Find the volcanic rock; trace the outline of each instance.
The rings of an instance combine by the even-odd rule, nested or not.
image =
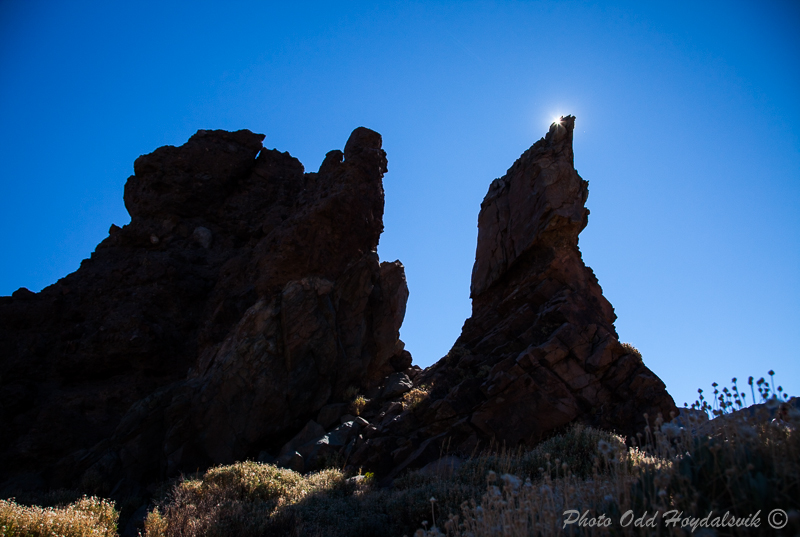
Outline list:
[[[525,152],[502,178],[492,181],[478,216],[478,241],[471,286],[472,312],[452,350],[435,365],[414,376],[414,385],[429,391],[428,397],[382,424],[381,434],[368,440],[352,460],[354,467],[363,466],[394,475],[406,467],[423,465],[438,457],[443,447],[468,455],[479,445],[531,446],[576,421],[631,436],[646,426],[644,414],[669,416],[677,410],[662,381],[642,363],[640,354],[621,344],[614,327],[615,315],[592,271],[583,264],[577,238],[588,222],[588,185],[574,169],[572,141],[575,117],[567,116],[551,126],[547,135]]]
[[[415,367],[399,336],[408,294],[402,263],[379,263],[376,249],[383,226],[383,177],[387,163],[379,134],[364,128],[355,129],[342,151],[329,151],[317,173],[307,173],[290,154],[262,148],[263,136],[249,132],[200,131],[181,147],[164,147],[137,159],[123,196],[132,222],[122,228],[112,225],[108,236],[79,270],[37,294],[22,288],[0,302],[0,493],[8,495],[27,489],[73,487],[117,498],[146,495],[154,483],[169,477],[251,457],[299,469],[315,468],[322,459],[336,457],[390,479],[404,469],[426,466],[449,449],[454,461],[492,443],[531,446],[575,421],[629,435],[645,428],[644,414],[668,416],[677,409],[661,381],[642,362],[640,353],[618,341],[612,308],[578,250],[578,235],[588,223],[588,184],[574,170],[572,140],[575,117],[563,117],[500,178],[491,183],[478,218],[479,235],[471,286],[472,314],[448,355],[426,371]],[[427,467],[437,474],[447,461]]]
[[[378,133],[358,127],[341,150],[329,151],[317,173],[305,173],[302,164],[288,154],[262,148],[263,135],[250,132],[199,131],[182,147],[163,147],[136,160],[123,197],[132,221],[121,229],[115,225],[79,270],[36,294],[22,290],[0,300],[0,428],[0,492],[12,493],[22,488],[77,487],[115,496],[140,493],[144,487],[162,478],[276,451],[326,405],[346,402],[345,393],[374,391],[387,375],[407,367],[408,354],[398,336],[408,294],[402,263],[380,263],[375,249],[383,228],[383,176],[388,166]]]

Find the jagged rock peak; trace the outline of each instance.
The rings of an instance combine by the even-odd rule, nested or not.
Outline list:
[[[485,436],[529,443],[570,422],[578,421],[631,434],[644,426],[643,413],[667,415],[676,409],[662,382],[617,340],[612,305],[606,300],[593,272],[584,265],[578,246],[578,235],[588,224],[588,184],[575,170],[572,143],[575,118],[567,115],[551,125],[548,134],[524,153],[503,177],[492,183],[479,213],[479,234],[472,283],[473,311],[455,345],[469,363],[475,361],[491,367],[483,392],[487,397],[471,416],[471,423]]]
[[[318,172],[308,173],[292,155],[261,147],[264,136],[247,131],[199,131],[180,147],[165,146],[137,159],[123,196],[132,221],[122,228],[112,226],[107,237],[77,271],[37,294],[20,292],[0,299],[0,396],[0,420],[5,440],[0,448],[0,492],[12,494],[27,488],[73,487],[83,483],[96,483],[98,494],[137,495],[150,483],[180,473],[251,457],[280,447],[325,405],[342,403],[350,392],[368,393],[392,373],[409,368],[411,358],[399,338],[408,292],[403,266],[399,261],[379,263],[376,249],[383,226],[383,176],[388,166],[379,133],[361,127],[354,130],[343,149],[329,152]]]
[[[677,409],[660,379],[643,364],[640,355],[619,342],[614,326],[615,315],[590,268],[584,266],[578,246],[578,236],[588,223],[588,184],[575,171],[572,144],[575,117],[567,116],[552,124],[547,135],[522,154],[504,176],[492,182],[480,208],[478,240],[471,284],[472,312],[451,352],[433,366],[413,376],[415,386],[431,390],[413,409],[392,417],[392,403],[381,411],[390,417],[354,455],[353,465],[372,466],[393,476],[406,467],[421,466],[438,457],[444,444],[467,455],[480,444],[533,445],[574,421],[628,434],[644,429],[644,413],[667,417]]]
[[[512,266],[522,254],[535,246],[553,245],[558,242],[577,244],[577,236],[587,224],[589,211],[584,207],[588,194],[588,183],[579,177],[573,166],[574,159],[572,144],[575,117],[567,116],[551,125],[549,132],[522,155],[503,177],[493,181],[481,206],[478,225],[479,231],[476,259],[472,273],[471,294],[473,298],[484,291]]]

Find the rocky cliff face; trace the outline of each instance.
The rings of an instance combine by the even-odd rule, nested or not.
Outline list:
[[[353,465],[370,465],[395,475],[402,468],[421,465],[438,456],[442,446],[469,454],[478,444],[532,445],[570,423],[579,422],[632,435],[646,426],[643,414],[668,416],[677,410],[662,381],[644,365],[637,351],[620,343],[614,325],[615,316],[592,271],[584,265],[578,246],[578,236],[587,224],[589,211],[585,207],[589,186],[574,170],[572,141],[575,117],[569,116],[552,125],[548,133],[521,156],[502,178],[493,181],[481,206],[477,249],[471,284],[472,312],[451,352],[431,368],[416,374],[413,383],[430,393],[420,402],[392,410],[391,402],[375,412],[384,422],[367,437],[353,460]]]
[[[123,229],[112,225],[109,235],[77,271],[37,294],[22,289],[0,300],[0,426],[3,432],[0,448],[0,487],[4,490],[82,485],[106,494],[136,493],[138,488],[166,476],[254,456],[262,450],[277,449],[325,405],[345,400],[345,392],[373,390],[386,376],[411,364],[399,336],[408,294],[402,263],[380,263],[376,252],[384,207],[382,177],[388,163],[378,133],[360,127],[352,133],[343,151],[330,151],[317,173],[304,173],[302,164],[288,154],[262,148],[263,136],[249,132],[200,131],[181,147],[164,147],[137,159],[125,189],[125,202],[132,219]]]
[[[535,441],[549,432],[577,419],[596,426],[630,434],[645,427],[643,413],[668,415],[676,409],[662,382],[641,362],[641,355],[621,345],[614,327],[615,315],[590,268],[584,266],[578,246],[578,236],[588,223],[588,184],[575,171],[572,142],[575,117],[567,116],[552,125],[548,134],[520,157],[503,178],[493,181],[481,206],[478,243],[471,287],[473,312],[456,344],[456,351],[463,354],[454,364],[474,368],[475,358],[491,357],[491,367],[480,391],[486,398],[474,411],[470,422],[480,433],[511,443]],[[511,420],[498,417],[515,416]]]
[[[247,132],[200,131],[181,148],[165,147],[138,159],[125,188],[125,203],[133,219],[127,227],[115,228],[79,270],[38,294],[21,290],[0,300],[1,399],[0,492],[40,487],[75,486],[118,497],[142,494],[146,485],[172,475],[249,457],[307,470],[326,457],[339,456],[353,468],[370,469],[388,477],[438,459],[443,449],[466,454],[488,444],[533,445],[574,421],[633,435],[645,426],[644,414],[668,416],[677,409],[661,381],[644,365],[636,349],[620,344],[614,326],[615,316],[593,273],[582,261],[577,238],[588,222],[588,184],[574,170],[572,139],[575,118],[569,116],[556,123],[490,189],[480,208],[478,242],[471,286],[473,310],[451,352],[424,372],[414,365],[398,337],[408,293],[401,263],[380,263],[375,250],[382,229],[384,154],[378,133],[356,128],[342,151],[330,151],[317,173],[304,173],[301,163],[287,154],[261,148],[262,136]]]

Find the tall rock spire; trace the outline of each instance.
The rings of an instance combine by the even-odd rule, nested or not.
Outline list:
[[[662,414],[668,419],[675,406],[662,381],[642,363],[641,356],[620,344],[614,325],[615,315],[593,272],[584,264],[578,246],[578,235],[588,224],[588,183],[575,171],[572,142],[575,118],[567,115],[551,125],[548,134],[526,151],[502,178],[492,181],[478,217],[479,233],[471,286],[472,316],[466,321],[455,347],[466,363],[492,367],[480,389],[485,398],[475,409],[469,422],[483,435],[512,442],[534,442],[552,430],[575,420],[631,434],[644,426],[643,413]]]
[[[392,405],[383,410],[389,418],[353,457],[353,465],[371,466],[395,476],[404,468],[422,465],[438,457],[443,447],[468,455],[476,446],[496,443],[531,446],[574,421],[631,435],[645,428],[644,414],[668,416],[677,410],[662,381],[643,364],[639,352],[620,343],[614,327],[615,316],[593,273],[583,262],[578,246],[578,235],[588,224],[588,185],[574,169],[572,141],[575,118],[569,115],[552,124],[547,135],[525,152],[501,178],[492,181],[478,216],[478,241],[471,285],[472,313],[450,353],[434,365],[414,376],[414,385],[431,387],[428,397],[396,417],[391,416]]]

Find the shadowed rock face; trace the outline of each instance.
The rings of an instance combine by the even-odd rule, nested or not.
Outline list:
[[[493,181],[480,209],[478,242],[471,286],[473,310],[451,352],[424,372],[414,367],[398,336],[409,292],[401,263],[380,263],[375,251],[382,228],[384,155],[379,134],[364,128],[354,130],[343,151],[330,151],[317,173],[305,173],[296,158],[260,146],[263,136],[248,132],[200,131],[181,148],[165,147],[137,159],[124,193],[132,223],[112,231],[79,270],[37,294],[22,289],[0,301],[0,494],[31,488],[74,486],[118,498],[143,493],[144,487],[166,477],[250,457],[311,468],[320,454],[343,456],[353,468],[368,468],[389,476],[438,458],[444,448],[465,453],[493,441],[509,445],[532,445],[574,421],[631,434],[645,427],[643,413],[668,415],[676,409],[662,382],[642,363],[640,356],[618,342],[612,308],[578,250],[578,235],[588,223],[588,185],[574,170],[572,144],[574,117],[567,116],[519,158],[504,177]],[[371,399],[358,418],[346,414],[353,389]],[[431,389],[412,406],[398,399],[419,386]]]
[[[551,431],[577,419],[593,425],[630,434],[645,427],[643,413],[668,415],[676,409],[661,380],[621,345],[614,327],[615,315],[591,269],[584,265],[578,246],[578,234],[587,226],[589,211],[584,206],[588,196],[588,184],[575,171],[572,142],[575,117],[569,116],[552,125],[548,134],[520,157],[503,178],[493,181],[480,208],[478,242],[471,286],[473,314],[465,323],[454,351],[464,354],[454,361],[457,369],[462,362],[468,371],[475,360],[491,366],[480,389],[485,398],[474,410],[469,423],[481,434],[511,443],[533,443]]]
[[[377,428],[353,459],[353,466],[371,466],[395,474],[404,467],[422,465],[439,456],[442,445],[469,453],[476,445],[493,441],[510,446],[534,444],[568,424],[577,421],[630,435],[645,428],[644,414],[668,416],[677,409],[660,379],[643,364],[640,357],[621,345],[614,327],[615,316],[592,271],[583,264],[577,238],[588,222],[588,184],[574,170],[572,140],[575,117],[569,116],[552,125],[547,135],[524,153],[503,177],[492,182],[480,209],[478,241],[471,285],[472,312],[451,352],[434,366],[414,376],[414,385],[433,386],[427,399]]]
[[[279,447],[325,404],[340,401],[351,385],[363,394],[410,360],[398,336],[408,294],[402,263],[380,263],[376,252],[384,207],[382,179],[388,163],[378,133],[362,128],[354,130],[343,151],[330,151],[317,173],[304,173],[302,164],[288,154],[262,148],[263,136],[249,132],[200,131],[181,147],[164,147],[137,159],[123,196],[132,221],[121,229],[116,226],[79,270],[37,294],[22,290],[0,300],[0,426],[3,432],[0,448],[0,490],[85,485],[107,494],[137,493],[139,487],[170,475],[255,456],[261,450]]]

